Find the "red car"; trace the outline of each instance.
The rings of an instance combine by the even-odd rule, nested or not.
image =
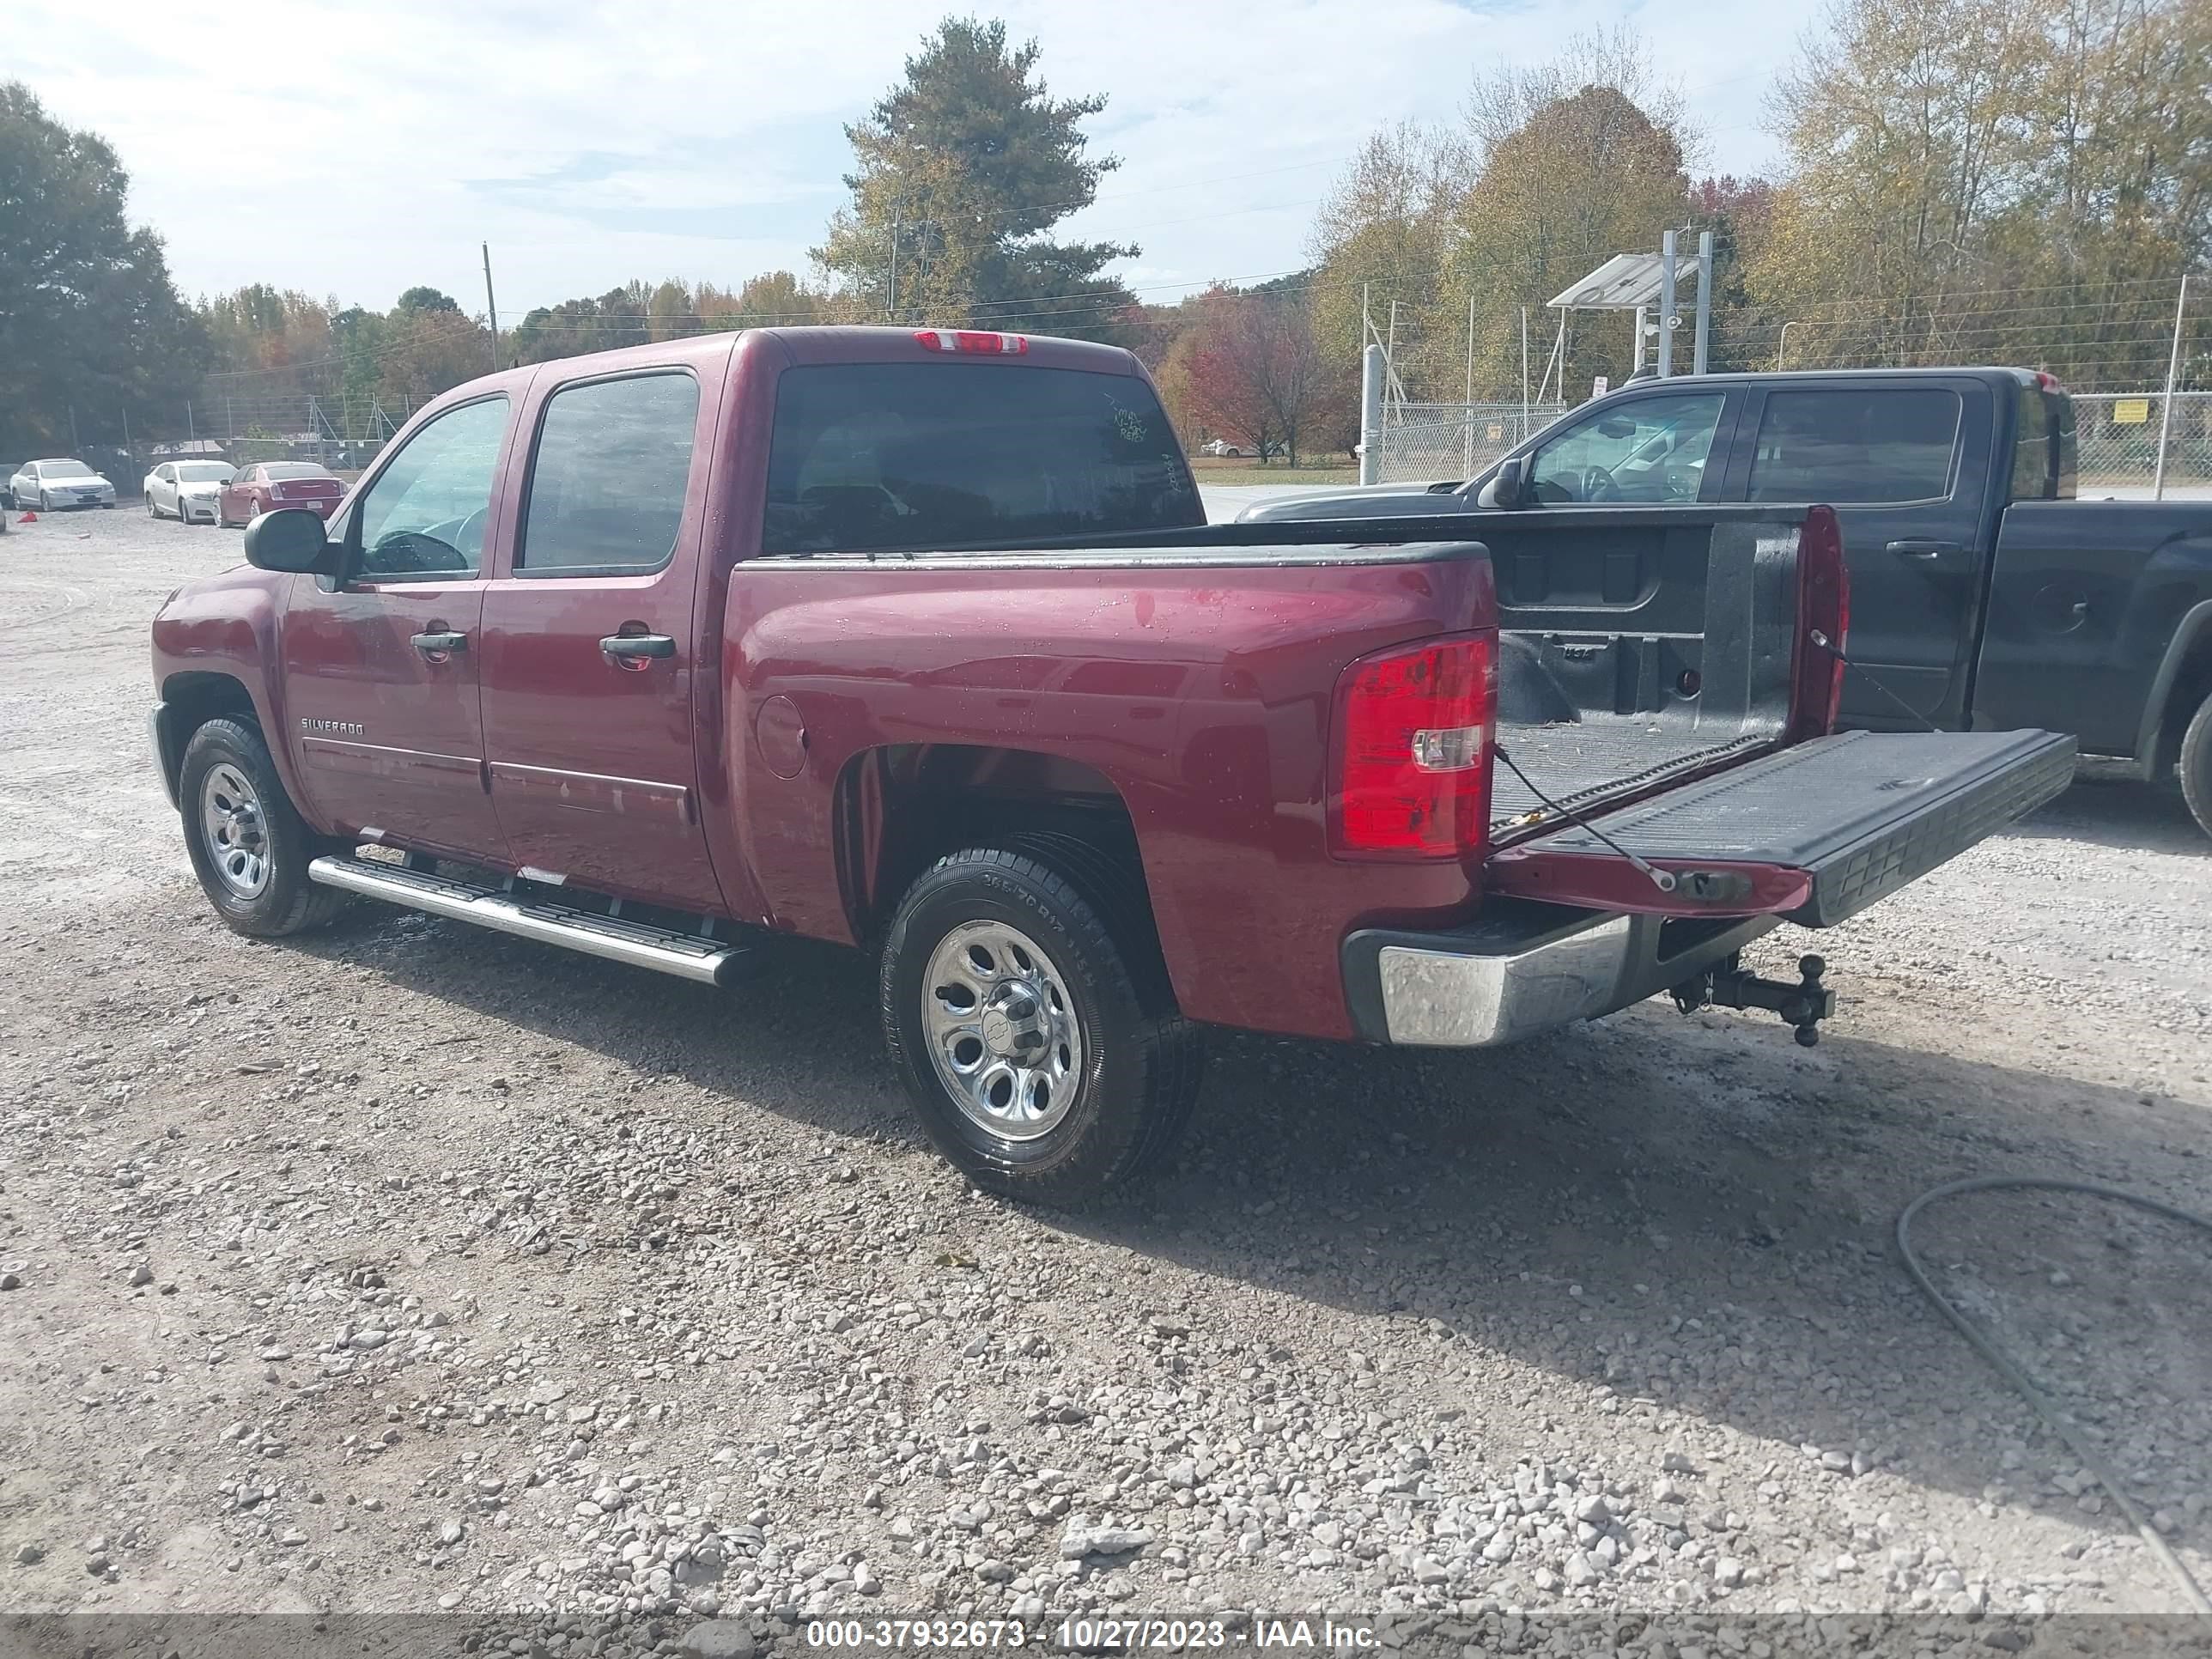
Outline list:
[[[259,514],[283,508],[306,508],[328,520],[343,498],[344,484],[325,468],[310,463],[270,462],[242,465],[216,497],[216,517],[219,526],[241,526]]]

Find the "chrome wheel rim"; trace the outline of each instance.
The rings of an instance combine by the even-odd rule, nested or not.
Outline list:
[[[255,788],[238,767],[227,762],[212,767],[204,776],[200,791],[200,810],[204,848],[219,879],[231,894],[247,900],[260,896],[269,883],[270,866],[264,816]]]
[[[1002,922],[976,921],[950,931],[931,955],[921,986],[922,1012],[933,1062],[939,1079],[965,1115],[996,1137],[1016,1142],[1047,1135],[1072,1111],[1078,1096],[1084,1062],[1082,1035],[1064,975],[1030,936]]]

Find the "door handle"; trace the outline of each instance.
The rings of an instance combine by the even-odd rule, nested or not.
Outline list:
[[[466,649],[467,635],[458,632],[427,632],[413,635],[410,641],[416,650],[426,656],[458,652]]]
[[[1947,540],[1908,538],[1890,541],[1886,549],[1893,556],[1919,560],[1934,560],[1962,553],[1965,550],[1960,543]]]
[[[670,636],[649,634],[607,635],[599,641],[601,650],[609,659],[620,662],[631,662],[651,659],[671,659],[676,655],[676,641]]]

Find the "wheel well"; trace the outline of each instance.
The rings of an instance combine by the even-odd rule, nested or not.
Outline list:
[[[854,757],[840,777],[834,806],[839,879],[854,939],[866,942],[879,938],[903,892],[938,858],[969,845],[1004,845],[1009,837],[1046,830],[1076,835],[1138,868],[1133,822],[1117,787],[1095,768],[1057,756],[1007,747],[942,744],[882,746]]]
[[[259,719],[244,683],[229,675],[204,672],[185,672],[173,675],[160,687],[163,706],[159,730],[161,762],[173,792],[179,778],[184,750],[197,729],[216,718],[241,718],[258,726]]]
[[[2212,627],[2199,631],[2191,644],[2167,691],[2148,758],[2149,775],[2154,780],[2165,778],[2178,763],[2183,737],[2197,708],[2212,695]]]

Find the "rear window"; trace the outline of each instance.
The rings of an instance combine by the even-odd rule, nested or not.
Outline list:
[[[1768,397],[1760,419],[1748,489],[1750,501],[1835,503],[1885,503],[1942,499],[1949,495],[1953,455],[1960,420],[1961,399],[1954,391],[1938,388],[1868,388],[1772,392]]]
[[[262,469],[264,478],[272,482],[290,479],[319,479],[332,477],[326,470],[319,465],[309,464],[267,464]]]
[[[517,553],[517,566],[530,573],[647,573],[669,562],[681,526],[694,448],[699,398],[698,383],[687,373],[666,373],[566,386],[548,400],[530,479],[524,534]]]
[[[2017,392],[2018,421],[2008,499],[2032,500],[2049,495],[2054,480],[2052,432],[2050,407],[2042,392],[2035,386],[2023,386]]]
[[[1149,385],[1140,378],[1053,368],[938,362],[916,363],[812,365],[787,369],[780,379],[769,465],[763,550],[772,553],[957,546],[1199,526],[1205,516],[1178,443]]]

